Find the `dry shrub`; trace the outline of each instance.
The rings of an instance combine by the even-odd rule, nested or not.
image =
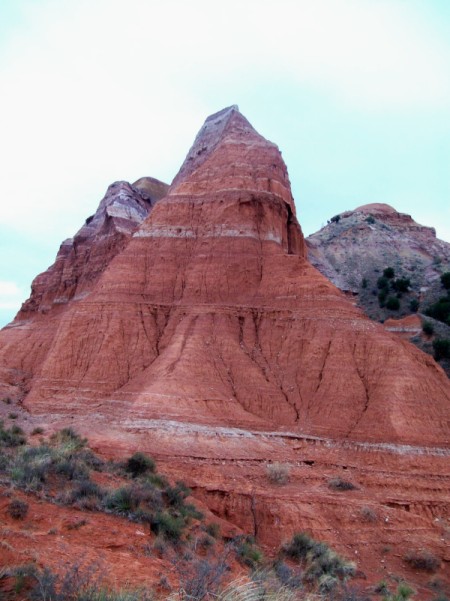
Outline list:
[[[8,512],[10,516],[14,519],[24,519],[28,512],[29,507],[27,503],[19,499],[13,499],[8,506]]]
[[[360,511],[360,513],[362,520],[369,523],[373,523],[377,522],[378,518],[377,514],[374,509],[368,506],[363,506]]]
[[[339,477],[334,477],[328,480],[328,487],[333,490],[340,491],[347,491],[356,489],[356,486],[352,483],[346,480],[345,480],[338,476]]]
[[[270,482],[273,484],[283,485],[289,483],[290,471],[289,466],[285,464],[277,462],[267,464],[266,469],[267,476]]]
[[[432,573],[437,571],[440,566],[440,561],[435,555],[428,551],[424,550],[417,550],[415,551],[409,551],[404,557],[405,562],[409,564],[413,568],[417,570],[424,571]]]

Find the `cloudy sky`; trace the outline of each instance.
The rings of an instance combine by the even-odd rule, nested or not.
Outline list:
[[[170,183],[207,115],[235,103],[259,132],[279,145],[288,166],[300,222],[306,235],[318,230],[333,214],[371,202],[386,202],[424,224],[435,226],[439,237],[450,241],[450,6],[449,0],[206,0],[1,0],[0,5],[0,326],[10,321],[28,294],[32,278],[51,264],[62,240],[73,235],[96,208],[108,185],[118,179],[133,181],[146,174]]]

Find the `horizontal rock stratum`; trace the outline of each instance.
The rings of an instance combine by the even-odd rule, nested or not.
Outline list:
[[[160,200],[121,250],[104,262],[102,275],[62,310],[45,321],[40,313],[23,320],[24,310],[2,336],[3,365],[21,374],[28,393],[24,404],[32,411],[88,412],[93,401],[123,403],[127,415],[193,421],[200,423],[289,430],[310,434],[369,441],[438,444],[449,441],[450,393],[448,378],[431,358],[391,335],[352,306],[334,286],[307,262],[304,239],[296,215],[286,167],[276,146],[260,136],[234,106],[208,117],[167,195]],[[38,278],[40,289],[55,290],[53,304],[65,296],[45,275]],[[114,205],[113,219],[122,218],[124,205]],[[96,216],[81,232],[95,226]],[[45,322],[57,322],[51,333]]]

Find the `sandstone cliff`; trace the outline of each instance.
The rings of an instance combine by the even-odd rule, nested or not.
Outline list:
[[[70,405],[70,412],[87,412],[95,398],[106,407],[122,402],[124,412],[145,418],[166,418],[227,425],[293,429],[305,433],[365,440],[428,443],[449,440],[448,419],[450,392],[447,377],[432,359],[385,332],[383,328],[368,320],[326,279],[307,262],[303,236],[295,215],[287,171],[277,147],[260,136],[234,106],[208,118],[164,200],[158,203],[123,250],[117,254],[88,293],[61,314],[54,339],[36,369],[24,344],[16,360],[22,366],[26,354],[31,374],[26,404],[31,411],[46,411]]]
[[[38,368],[49,349],[60,318],[70,302],[87,295],[114,256],[124,248],[138,226],[148,214],[156,202],[167,193],[168,186],[154,178],[144,177],[132,185],[127,182],[116,182],[110,185],[95,214],[87,218],[85,223],[73,238],[62,243],[54,264],[46,271],[36,277],[32,284],[31,296],[23,305],[13,322],[3,330],[0,353],[7,359],[0,366],[0,372],[3,376],[0,388],[13,396],[22,396],[30,377]],[[21,368],[17,369],[17,356],[23,356]]]
[[[20,382],[24,396],[23,410],[30,417],[26,427],[42,422],[51,430],[69,423],[85,434],[104,455],[118,457],[137,448],[152,454],[175,480],[182,476],[213,513],[253,535],[272,552],[293,532],[305,529],[333,544],[348,557],[355,557],[372,580],[385,576],[386,565],[396,574],[405,570],[400,554],[408,545],[427,546],[447,563],[450,432],[450,388],[448,379],[433,359],[371,320],[307,260],[306,247],[293,202],[286,167],[276,146],[260,136],[234,106],[208,117],[171,188],[83,295],[76,295],[62,310],[36,314],[34,330],[21,322],[1,332],[1,364],[11,387]],[[290,483],[280,487],[267,480],[267,465],[279,461],[289,470]],[[355,488],[344,496],[328,484],[335,476],[353,481]],[[386,549],[396,549],[389,558]]]

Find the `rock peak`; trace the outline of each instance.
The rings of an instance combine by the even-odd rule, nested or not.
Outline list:
[[[396,214],[399,212],[393,207],[385,203],[371,203],[367,204],[357,207],[353,212],[375,213],[392,214]]]
[[[170,195],[206,195],[211,199],[217,194],[232,190],[275,195],[289,205],[291,211],[295,216],[295,209],[287,169],[277,146],[260,135],[239,111],[237,105],[232,105],[208,117],[201,128],[180,170],[174,179],[169,191]]]
[[[202,166],[209,157],[222,142],[234,134],[234,137],[254,135],[264,140],[254,129],[245,117],[241,114],[237,105],[231,105],[209,116],[205,121],[198,133],[178,173],[172,182],[171,191],[182,181],[190,177],[191,174]]]

